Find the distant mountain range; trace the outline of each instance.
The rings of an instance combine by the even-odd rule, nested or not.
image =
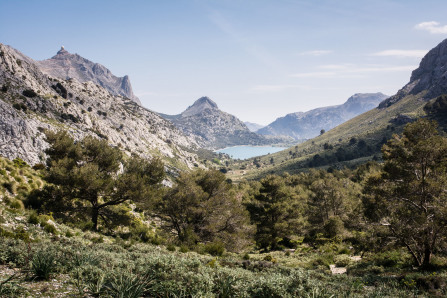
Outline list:
[[[62,50],[53,59],[37,62],[9,46],[0,44],[0,155],[10,159],[19,157],[31,164],[45,161],[44,150],[48,145],[45,141],[44,130],[67,130],[76,140],[91,135],[108,140],[110,145],[120,147],[124,151],[145,157],[158,156],[164,159],[168,168],[191,168],[197,165],[197,156],[190,151],[199,148],[194,139],[185,136],[170,122],[162,118],[157,114],[137,104],[132,96],[130,85],[127,78],[116,78],[104,67]],[[127,95],[114,95],[123,92]]]
[[[309,139],[319,135],[321,130],[327,131],[344,122],[360,114],[376,107],[382,101],[389,96],[379,93],[359,93],[350,97],[344,104],[340,105],[319,108],[304,112],[291,113],[277,119],[269,125],[258,130],[257,133],[264,135],[285,136],[289,136],[297,140],[304,139]]]
[[[332,166],[337,167],[351,166],[362,163],[372,158],[380,159],[382,145],[396,133],[401,133],[405,125],[421,117],[437,120],[442,130],[447,131],[447,123],[446,119],[447,111],[447,38],[425,55],[421,61],[418,68],[413,71],[409,82],[394,95],[382,101],[377,107],[341,124],[319,136],[286,150],[261,158],[260,165],[264,163],[265,167],[254,171],[258,177],[272,173],[290,173],[299,172],[310,167]],[[270,165],[270,159],[275,159],[275,165]],[[249,176],[246,170],[244,175]]]
[[[259,130],[265,126],[266,125],[261,125],[256,123],[248,122],[244,122],[244,123],[250,131],[255,132]]]
[[[250,131],[244,123],[236,117],[220,110],[215,102],[207,97],[202,97],[197,100],[183,112],[178,115],[171,115],[159,114],[163,117],[173,122],[175,126],[179,128],[186,136],[193,137],[198,144],[204,148],[213,150],[238,145],[264,145],[288,142],[292,141],[292,138],[274,137],[268,137],[262,136]]]
[[[121,77],[117,77],[112,74],[111,71],[104,66],[86,59],[77,54],[72,54],[70,53],[62,47],[52,58],[36,62],[42,72],[52,77],[59,78],[64,80],[69,79],[75,79],[82,83],[85,82],[90,81],[106,89],[114,95],[118,95],[126,97],[141,105],[141,103],[138,98],[133,93],[130,81],[128,76]]]

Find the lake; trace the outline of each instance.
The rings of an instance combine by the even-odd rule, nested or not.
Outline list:
[[[214,151],[217,153],[225,153],[231,156],[232,158],[237,159],[245,159],[257,156],[265,155],[270,153],[274,153],[288,148],[286,147],[261,146],[252,146],[247,145],[243,146],[239,146],[229,147]]]

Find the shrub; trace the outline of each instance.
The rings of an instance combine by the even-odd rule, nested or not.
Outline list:
[[[48,280],[51,274],[55,272],[56,268],[55,256],[54,252],[47,250],[38,250],[34,255],[32,259],[31,266],[32,271],[38,279]]]
[[[37,96],[37,94],[34,90],[30,89],[27,89],[25,90],[21,93],[25,96],[29,98],[32,98]]]
[[[17,185],[16,187],[16,182],[14,181],[7,181],[2,184],[2,185],[6,190],[12,194],[16,193]]]
[[[265,261],[275,263],[277,262],[276,258],[275,258],[270,255],[266,255],[263,259]]]
[[[44,225],[44,231],[48,233],[55,234],[57,234],[57,230],[55,226],[52,224],[47,223],[47,224]]]
[[[334,262],[337,267],[345,267],[349,265],[353,262],[349,256],[345,254],[341,254],[334,257]]]
[[[23,210],[24,210],[24,205],[22,201],[18,199],[15,198],[10,200],[9,205],[12,209]]]
[[[129,298],[134,298],[142,297],[146,289],[150,283],[150,278],[141,276],[128,272],[124,272],[114,275],[110,280],[108,287],[107,285],[108,291],[112,297]]]
[[[185,245],[181,245],[179,249],[179,250],[181,253],[185,253],[189,251],[188,247]]]
[[[213,242],[205,244],[203,249],[205,253],[207,253],[213,256],[222,256],[225,250],[224,244],[220,242]]]
[[[342,220],[337,216],[338,217],[330,217],[328,221],[324,227],[325,232],[327,236],[331,238],[341,235],[344,231],[344,225]]]
[[[392,250],[394,251],[389,251],[373,255],[373,261],[376,265],[386,267],[401,267],[409,263],[409,259],[408,256],[397,250]]]

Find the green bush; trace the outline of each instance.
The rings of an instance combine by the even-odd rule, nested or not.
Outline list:
[[[334,262],[337,267],[345,267],[349,265],[353,262],[349,256],[350,255],[343,254],[338,255],[334,256]]]
[[[56,227],[52,224],[47,223],[47,224],[44,225],[44,231],[48,233],[55,234],[59,233],[58,232]]]
[[[10,200],[9,204],[8,204],[10,208],[20,210],[24,210],[24,205],[22,201],[18,199],[14,198]]]
[[[189,251],[189,248],[185,245],[181,245],[179,249],[179,250],[181,253],[185,253]]]
[[[14,194],[16,193],[17,186],[15,181],[6,181],[5,183],[4,181],[2,185],[9,193]]]
[[[31,266],[32,271],[38,279],[48,280],[50,277],[50,275],[56,271],[56,267],[55,256],[54,252],[50,250],[38,250],[34,255],[32,259]]]
[[[375,265],[379,266],[388,267],[402,267],[409,264],[411,261],[407,255],[398,250],[391,250],[393,251],[388,251],[380,253],[374,254],[372,257],[372,261],[373,261]]]
[[[28,165],[25,161],[20,158],[16,157],[13,161],[14,166],[20,168],[28,167]]]
[[[141,276],[134,274],[130,272],[123,272],[114,275],[111,277],[107,287],[107,291],[109,292],[112,297],[123,298],[135,298],[142,297],[149,285],[151,281],[148,277]]]
[[[219,242],[212,242],[204,245],[203,249],[205,253],[207,253],[213,256],[222,256],[225,251],[225,247],[223,243]]]

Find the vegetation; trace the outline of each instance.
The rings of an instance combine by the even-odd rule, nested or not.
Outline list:
[[[177,180],[177,185],[170,190],[164,197],[161,205],[160,212],[166,216],[166,229],[175,231],[179,241],[192,245],[202,242],[219,242],[223,243],[228,250],[237,251],[247,246],[251,228],[249,222],[248,214],[244,209],[240,200],[235,192],[227,181],[225,175],[218,171],[214,170],[207,171],[203,170],[196,170],[190,173],[183,173]]]
[[[134,156],[126,157],[116,148],[110,147],[105,140],[88,137],[76,142],[64,132],[46,133],[49,144],[47,165],[36,165],[33,169],[20,159],[12,161],[0,159],[1,198],[0,211],[0,294],[10,296],[36,296],[33,286],[66,280],[68,284],[53,287],[50,291],[64,291],[65,295],[128,297],[208,296],[213,297],[333,297],[344,296],[373,297],[447,296],[447,269],[445,224],[447,220],[445,184],[447,139],[438,133],[434,122],[419,120],[405,126],[402,135],[396,135],[383,146],[384,165],[370,161],[354,169],[320,169],[296,174],[268,175],[258,181],[243,181],[234,185],[221,171],[197,169],[179,174],[170,188],[163,186],[164,166],[158,159],[147,161]],[[351,146],[365,146],[359,137]],[[344,274],[335,275],[336,269],[343,269]],[[13,268],[21,274],[7,273]]]
[[[116,148],[110,147],[105,140],[99,140],[89,136],[77,143],[65,132],[47,132],[47,140],[50,144],[50,148],[46,152],[49,157],[47,162],[48,168],[45,172],[45,178],[51,185],[46,186],[43,190],[35,192],[31,198],[31,204],[38,205],[42,210],[51,211],[56,215],[63,217],[69,217],[73,219],[85,219],[86,216],[90,216],[93,229],[98,230],[98,220],[102,219],[105,223],[112,224],[121,215],[111,207],[130,201],[146,204],[158,193],[157,189],[164,177],[164,167],[160,160],[154,158],[150,161],[134,156],[126,160],[121,152]]]
[[[439,243],[445,241],[446,234],[445,225],[447,218],[447,194],[445,187],[447,180],[447,138],[441,137],[436,130],[436,123],[423,119],[406,126],[402,136],[396,136],[383,147],[383,152],[385,163],[383,170],[380,174],[369,179],[367,185],[367,191],[370,195],[366,197],[367,215],[373,220],[389,227],[392,234],[406,247],[418,266],[429,266],[432,255],[438,247]]]

